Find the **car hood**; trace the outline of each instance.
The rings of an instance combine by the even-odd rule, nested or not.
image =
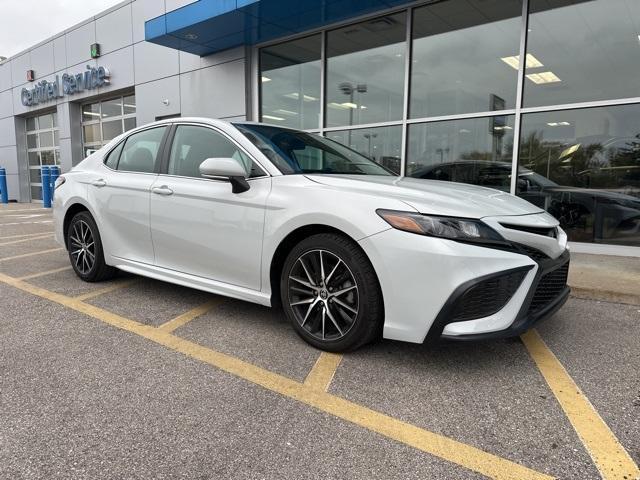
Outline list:
[[[345,190],[378,196],[392,197],[402,201],[421,213],[472,218],[480,218],[492,216],[511,216],[535,214],[544,211],[524,200],[501,191],[472,185],[442,181],[367,175],[331,175],[305,175],[311,180],[320,184]]]

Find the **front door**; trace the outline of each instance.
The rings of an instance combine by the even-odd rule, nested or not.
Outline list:
[[[209,127],[197,125],[178,125],[171,145],[166,173],[159,175],[152,187],[150,216],[153,242],[157,266],[237,286],[256,290],[260,290],[261,254],[266,200],[271,188],[271,179],[263,173],[233,141],[220,132]],[[233,158],[244,165],[249,175],[250,190],[235,195],[228,181],[201,178],[198,167],[205,159],[213,157]]]

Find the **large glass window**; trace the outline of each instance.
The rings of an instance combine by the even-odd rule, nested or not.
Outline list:
[[[640,105],[635,105],[609,107],[529,114],[523,116],[520,150],[520,170],[518,182],[518,195],[546,209],[559,220],[573,242],[600,242],[633,245],[640,245]]]
[[[82,106],[82,122],[84,153],[87,156],[99,149],[113,139],[124,132],[136,127],[136,104],[134,94],[129,96],[119,97],[85,105]]]
[[[32,200],[42,200],[41,166],[46,165],[50,166],[55,165],[60,165],[59,140],[57,113],[53,112],[26,119],[27,153],[31,194]]]
[[[326,137],[345,145],[399,175],[401,170],[401,156],[402,126],[391,126],[389,127],[382,127],[326,132]]]
[[[527,63],[524,97],[525,106],[539,106],[640,96],[640,84],[637,80],[640,76],[640,0],[531,0],[530,7],[528,40],[528,54],[538,59],[535,64]]]
[[[314,35],[260,50],[260,60],[261,74],[259,80],[261,87],[261,118],[263,122],[304,129],[315,129],[320,127],[321,41],[321,35]]]
[[[413,124],[409,127],[407,176],[418,178],[469,183],[509,191],[510,185],[513,144],[513,116],[500,116],[496,117]]]
[[[403,115],[404,77],[406,46],[406,12],[377,18],[328,32],[327,37],[326,121],[327,126],[346,126],[396,120],[401,120]]]
[[[522,0],[448,0],[414,10],[413,27],[413,54],[411,82],[410,116],[414,118],[499,110],[515,107],[516,100],[522,8]]]

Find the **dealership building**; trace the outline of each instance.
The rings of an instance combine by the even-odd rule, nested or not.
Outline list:
[[[513,192],[549,211],[560,220],[576,250],[640,256],[640,0],[441,0],[435,1],[357,0],[127,0],[0,63],[0,166],[7,170],[9,199],[21,202],[42,201],[41,166],[58,164],[64,173],[122,132],[155,120],[181,116],[202,116],[231,120],[255,120],[314,132],[345,144],[402,176],[470,183]]]

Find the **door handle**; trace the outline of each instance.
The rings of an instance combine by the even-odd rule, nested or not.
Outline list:
[[[100,188],[106,186],[106,181],[103,179],[99,179],[92,182],[92,185]]]
[[[163,186],[157,187],[153,187],[152,190],[153,193],[161,195],[165,195],[165,196],[173,194],[173,190],[168,187],[169,186],[164,185]]]

